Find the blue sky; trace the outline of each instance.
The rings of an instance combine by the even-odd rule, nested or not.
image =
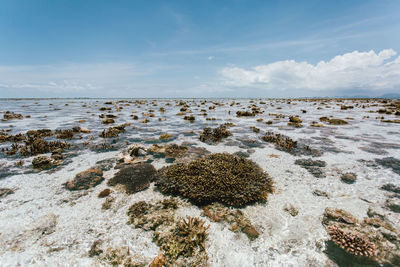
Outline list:
[[[0,7],[0,97],[245,97],[279,97],[324,96],[367,94],[372,96],[400,91],[400,24],[400,1],[274,1],[192,1],[89,1],[57,0],[39,1],[2,0]]]

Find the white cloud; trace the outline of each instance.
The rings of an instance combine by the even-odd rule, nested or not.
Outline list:
[[[79,63],[72,64],[46,65],[29,65],[7,66],[0,66],[0,88],[13,89],[31,89],[40,92],[59,93],[66,92],[70,93],[83,92],[88,92],[111,87],[125,86],[133,83],[138,76],[150,75],[153,71],[148,68],[139,67],[131,63],[120,63],[85,64]]]
[[[208,56],[208,60],[211,61],[214,59],[214,56]]]
[[[268,90],[304,89],[317,91],[328,90],[358,89],[377,90],[393,89],[400,86],[400,57],[393,58],[397,53],[391,49],[386,49],[377,54],[372,50],[368,52],[360,52],[356,51],[336,56],[329,61],[321,61],[315,65],[305,62],[299,62],[292,60],[279,61],[265,65],[261,65],[250,69],[244,69],[239,67],[231,66],[223,68],[220,72],[223,78],[225,85],[231,87],[249,87],[260,88]]]

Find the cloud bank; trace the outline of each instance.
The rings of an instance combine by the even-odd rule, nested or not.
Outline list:
[[[301,89],[315,91],[349,90],[360,89],[379,91],[392,90],[400,87],[400,57],[395,57],[397,53],[391,49],[387,49],[377,53],[372,50],[368,52],[360,52],[356,51],[336,56],[329,61],[321,61],[314,65],[307,62],[298,62],[294,60],[286,60],[258,66],[248,69],[232,66],[223,68],[220,72],[224,84],[232,88],[236,87],[255,88],[270,90],[286,90]]]

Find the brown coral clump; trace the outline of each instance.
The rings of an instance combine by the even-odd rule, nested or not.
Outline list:
[[[273,182],[269,175],[265,172],[254,162],[239,156],[225,153],[215,153],[193,161],[188,164],[175,164],[162,168],[159,172],[160,176],[157,182],[157,186],[165,193],[178,194],[188,198],[199,204],[205,204],[215,202],[219,202],[234,206],[240,206],[260,200],[265,200],[268,194],[273,192]]]
[[[343,231],[337,225],[332,225],[327,227],[328,234],[331,236],[333,242],[340,247],[345,250],[349,253],[358,256],[371,257],[375,256],[377,252],[376,250],[376,246],[372,243],[366,239],[358,235]]]
[[[232,135],[230,131],[228,131],[226,126],[224,125],[220,125],[220,126],[213,129],[209,127],[205,127],[200,135],[200,141],[207,143],[216,143],[221,141],[222,139]]]
[[[183,219],[176,224],[167,234],[156,232],[155,235],[156,244],[165,252],[166,262],[170,264],[175,264],[187,266],[197,266],[206,264],[208,257],[205,251],[205,242],[208,235],[207,231],[210,226],[205,226],[205,221],[201,219],[187,216],[187,219]]]

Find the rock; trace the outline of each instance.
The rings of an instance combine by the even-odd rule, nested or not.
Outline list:
[[[322,221],[325,224],[329,224],[331,221],[343,223],[350,224],[352,225],[357,223],[359,221],[353,215],[348,212],[341,209],[333,208],[329,207],[327,208],[326,208],[324,213],[324,217]]]
[[[400,194],[400,186],[396,186],[393,184],[390,183],[388,184],[383,185],[380,189],[383,190],[391,192]]]
[[[326,176],[322,168],[326,166],[326,162],[325,161],[317,160],[313,160],[310,158],[308,159],[299,159],[294,162],[296,163],[294,164],[299,165],[308,170],[309,174],[310,173],[317,178],[322,178]]]
[[[398,213],[400,213],[400,199],[392,198],[394,199],[390,199],[386,200],[385,206],[392,211]]]
[[[14,190],[13,190],[9,188],[0,188],[0,198],[6,197],[6,196],[14,193]]]
[[[82,133],[91,133],[91,130],[90,130],[86,128],[81,128],[80,131]]]
[[[66,183],[65,185],[68,190],[79,190],[88,189],[92,187],[94,187],[99,184],[104,180],[103,175],[103,171],[98,169],[88,169],[88,170],[78,173],[73,180]]]
[[[289,120],[290,122],[295,123],[302,123],[302,121],[299,117],[291,116],[290,115]]]
[[[115,201],[115,197],[111,196],[108,196],[102,204],[102,208],[103,210],[107,210],[111,208],[114,201]]]
[[[105,124],[110,124],[115,123],[114,119],[110,118],[107,118],[103,120],[102,123]]]
[[[320,190],[316,189],[318,190],[314,190],[313,194],[317,196],[322,196],[328,198],[329,198],[329,195],[324,191]]]
[[[151,182],[155,177],[157,172],[153,165],[146,163],[137,163],[122,169],[117,173],[115,175],[112,179],[109,180],[108,185],[113,186],[117,184],[123,184],[127,193],[130,194],[138,192],[148,188]]]
[[[290,215],[294,217],[298,215],[299,212],[297,208],[296,209],[293,205],[289,204],[291,205],[287,205],[284,207],[284,211],[288,212]]]
[[[344,120],[340,119],[329,119],[329,124],[334,125],[344,125],[348,124],[348,122]]]
[[[98,197],[101,198],[107,197],[109,194],[110,196],[111,190],[108,188],[103,190],[99,193]]]
[[[52,164],[52,159],[46,156],[36,156],[32,161],[33,168],[37,169],[41,169],[42,170],[51,168]]]
[[[341,180],[346,183],[350,184],[354,183],[357,179],[357,175],[354,173],[346,173],[341,176]]]
[[[255,227],[250,224],[247,225],[242,228],[242,231],[247,235],[250,240],[253,240],[259,237],[260,233],[255,229]]]
[[[159,255],[155,257],[150,266],[151,267],[163,267],[165,263],[165,256],[163,254],[159,254]]]
[[[142,157],[146,156],[146,152],[145,148],[138,145],[134,145],[128,149],[128,152],[131,157]]]
[[[98,246],[104,241],[100,240],[97,240],[93,242],[89,251],[89,256],[92,257],[97,256],[103,253],[103,250],[98,248]]]

